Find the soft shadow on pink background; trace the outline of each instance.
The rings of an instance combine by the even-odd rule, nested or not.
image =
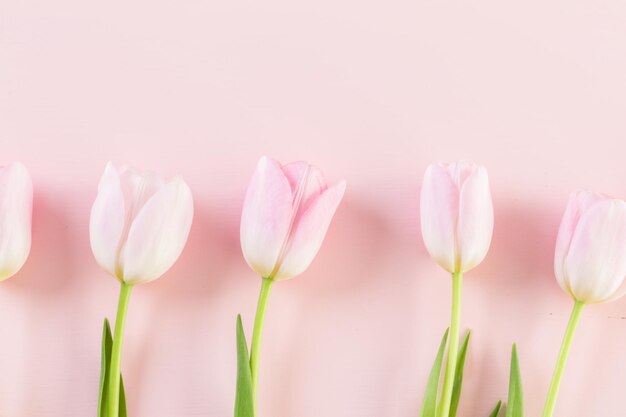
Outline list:
[[[100,175],[107,160],[185,177],[194,191],[196,214],[189,242],[179,262],[162,279],[134,290],[129,311],[123,365],[131,417],[231,416],[235,381],[234,327],[236,314],[241,312],[249,335],[260,282],[241,257],[237,232],[242,198],[258,157],[266,154],[284,161],[306,159],[320,167],[331,181],[346,178],[349,188],[318,257],[304,275],[274,287],[268,310],[260,380],[260,417],[414,417],[419,413],[424,384],[442,332],[448,324],[450,280],[427,256],[419,233],[419,189],[424,168],[432,161],[473,160],[488,166],[493,189],[496,223],[492,248],[485,262],[465,277],[462,327],[474,329],[459,416],[486,416],[497,400],[506,397],[510,344],[518,342],[529,417],[539,415],[571,304],[553,279],[553,249],[560,216],[571,190],[584,187],[626,198],[626,123],[626,8],[621,1],[471,2],[322,0],[314,2],[268,1],[107,2],[3,0],[0,9],[0,161],[22,160],[31,170],[35,186],[33,253],[21,273],[0,285],[0,415],[9,417],[84,416],[95,415],[102,319],[115,315],[118,283],[97,267],[89,248],[88,219]],[[626,300],[588,307],[570,355],[556,415],[566,417],[624,417]]]

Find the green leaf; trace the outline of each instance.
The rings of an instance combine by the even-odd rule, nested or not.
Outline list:
[[[500,411],[501,405],[502,405],[502,401],[499,401],[493,411],[491,412],[489,417],[497,417]]]
[[[237,350],[237,374],[236,391],[234,413],[234,417],[254,417],[254,398],[249,356],[247,344],[240,315],[238,314],[236,328]]]
[[[126,402],[125,392],[124,387],[123,379],[121,375],[120,376],[120,391],[119,396],[120,394],[119,403],[119,417],[127,417]]]
[[[470,338],[471,333],[472,332],[468,331],[465,336],[459,351],[458,356],[455,372],[455,376],[452,393],[451,400],[449,416],[452,417],[456,417],[457,410],[460,398],[462,385],[464,367],[466,355]]]
[[[108,374],[112,343],[112,339],[110,327],[108,320],[105,317],[104,322],[102,336],[101,359],[101,365],[100,380],[98,404],[98,417],[106,417],[107,405],[108,378]]]
[[[505,417],[523,417],[523,397],[522,384],[518,358],[516,346],[515,343],[512,348],[510,371],[509,390]]]
[[[108,403],[108,386],[110,362],[113,340],[111,331],[108,319],[105,318],[103,327],[102,340],[101,363],[100,384],[99,388],[98,409],[98,417],[107,417]],[[120,388],[119,417],[127,417],[125,393],[124,388],[123,379],[120,375]]]
[[[446,329],[439,348],[432,368],[428,380],[426,390],[424,396],[421,414],[421,417],[435,417],[436,415],[437,400],[439,388],[439,384],[443,359],[448,336],[449,329]]]

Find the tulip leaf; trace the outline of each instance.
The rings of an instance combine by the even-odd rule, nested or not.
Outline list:
[[[490,413],[489,417],[497,417],[500,411],[501,405],[502,405],[502,401],[499,401],[491,413]]]
[[[236,391],[234,413],[234,417],[254,417],[254,397],[249,356],[247,344],[240,314],[238,314],[236,328],[237,352],[237,374]]]
[[[98,417],[106,417],[108,383],[109,364],[112,345],[112,339],[110,327],[108,319],[104,318],[104,323],[102,337],[101,360],[100,385],[99,387],[98,410]]]
[[[124,387],[123,379],[121,375],[120,374],[120,378],[119,409],[119,417],[127,417],[126,402],[125,392]]]
[[[465,336],[460,348],[458,355],[455,372],[455,376],[452,393],[451,400],[449,416],[452,417],[456,417],[456,415],[460,398],[462,385],[463,376],[465,361],[467,351],[471,333],[472,332],[468,331]]]
[[[524,414],[523,409],[523,397],[522,384],[518,358],[516,345],[514,344],[512,348],[510,371],[509,390],[505,417],[523,417]]]
[[[108,394],[109,374],[110,362],[113,340],[111,331],[108,319],[105,318],[103,327],[102,340],[101,367],[98,406],[98,417],[107,417],[108,401],[107,402]],[[126,403],[123,380],[120,375],[119,412],[119,417],[127,417]]]
[[[443,359],[448,336],[449,329],[446,329],[438,350],[435,360],[428,378],[426,390],[425,392],[422,406],[421,417],[436,417],[436,412],[440,378]]]

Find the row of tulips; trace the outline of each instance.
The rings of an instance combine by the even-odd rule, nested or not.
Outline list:
[[[98,417],[126,417],[125,395],[121,373],[121,356],[125,319],[132,288],[160,277],[174,264],[185,246],[193,219],[193,200],[191,190],[181,177],[164,179],[151,172],[139,172],[129,168],[118,169],[109,163],[103,173],[90,217],[90,240],[96,262],[120,282],[120,293],[113,335],[106,318],[103,327],[101,372]],[[320,248],[333,216],[344,195],[345,181],[328,186],[319,170],[303,161],[285,165],[264,156],[259,161],[248,188],[242,212],[240,235],[243,254],[250,268],[261,277],[261,288],[249,350],[240,315],[236,323],[237,359],[237,380],[234,417],[252,417],[256,415],[256,396],[259,378],[259,360],[264,318],[271,289],[275,282],[296,276],[307,268]],[[431,165],[426,171],[421,192],[421,225],[424,242],[431,257],[452,276],[452,304],[451,325],[445,333],[428,379],[421,412],[421,417],[455,417],[460,399],[465,358],[469,343],[469,331],[460,344],[461,292],[463,274],[483,262],[490,245],[494,220],[487,172],[484,167],[465,162]],[[560,226],[555,253],[555,273],[558,283],[573,298],[574,303],[545,403],[543,417],[552,417],[565,364],[575,331],[585,305],[614,300],[626,294],[626,202],[586,191],[572,194]],[[27,259],[31,245],[32,183],[25,166],[15,163],[0,170],[0,280],[14,275]],[[523,417],[523,396],[519,364],[514,344],[512,354],[506,417]],[[496,417],[503,407],[500,401],[490,415]]]
[[[450,328],[446,331],[429,378],[422,408],[422,417],[455,417],[461,390],[465,357],[469,340],[469,331],[459,347],[459,327],[461,315],[461,288],[463,274],[481,263],[489,249],[493,227],[493,210],[487,173],[484,167],[464,162],[431,165],[426,171],[421,194],[421,223],[423,238],[428,252],[435,261],[452,275],[452,311]],[[573,298],[574,303],[544,406],[543,417],[552,417],[565,365],[575,331],[585,305],[614,300],[626,294],[626,202],[599,194],[584,192],[572,193],[561,223],[556,244],[554,267],[558,284]],[[520,417],[524,415],[522,385],[515,344],[512,353],[506,417]],[[439,394],[439,381],[446,342],[448,344],[446,365],[441,392]],[[497,416],[503,403],[499,402],[489,416]]]

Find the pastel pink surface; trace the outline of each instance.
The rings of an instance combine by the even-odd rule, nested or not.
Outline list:
[[[0,23],[0,164],[20,159],[32,174],[35,194],[32,254],[21,272],[0,285],[0,416],[93,416],[96,407],[102,318],[114,316],[118,283],[96,264],[89,245],[89,214],[106,161],[154,170],[167,177],[181,173],[194,192],[195,216],[189,242],[177,264],[163,278],[136,289],[131,299],[122,364],[131,416],[223,416],[232,414],[235,378],[234,319],[241,312],[249,336],[260,283],[243,260],[239,243],[239,216],[248,181],[261,154],[285,161],[304,159],[321,168],[329,182],[345,178],[349,186],[319,253],[305,274],[275,286],[268,308],[260,373],[260,417],[410,417],[418,415],[423,389],[440,337],[448,323],[450,279],[425,253],[419,230],[419,189],[425,167],[435,161],[471,160],[488,167],[496,221],[491,249],[484,262],[465,276],[462,326],[475,330],[469,354],[460,416],[484,416],[506,392],[510,344],[518,343],[529,416],[539,415],[571,304],[553,277],[555,235],[571,189],[584,188],[626,198],[625,140],[626,88],[626,7],[622,1],[433,2],[429,1],[360,2],[353,0],[234,2],[107,2],[3,0]],[[592,307],[585,310],[570,356],[555,415],[571,417],[622,417],[626,412],[623,396],[626,299]]]

